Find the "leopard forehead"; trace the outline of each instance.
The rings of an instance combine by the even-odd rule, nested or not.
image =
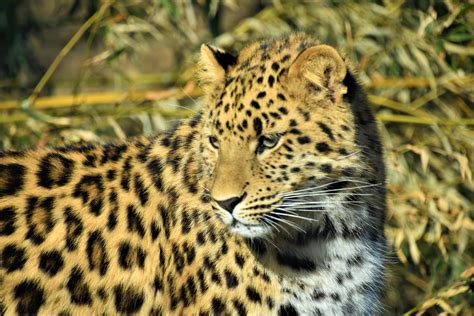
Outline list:
[[[288,115],[289,111],[287,102],[289,97],[286,91],[282,87],[278,87],[274,84],[274,88],[269,88],[269,86],[262,82],[264,75],[258,77],[254,74],[250,75],[246,86],[236,82],[230,82],[227,87],[222,93],[216,101],[215,107],[210,110],[208,123],[213,130],[225,140],[237,137],[241,140],[249,139],[264,134],[267,130],[278,129],[283,123],[283,119]],[[273,78],[271,74],[266,77]],[[235,79],[237,82],[241,79]]]
[[[307,74],[301,73],[295,90],[294,76],[289,76],[297,60],[302,60],[301,56],[312,49],[323,46],[305,34],[297,33],[286,37],[258,42],[243,49],[235,60],[233,56],[222,57],[225,53],[213,47],[214,63],[211,67],[218,67],[221,74],[215,81],[212,89],[207,91],[207,101],[208,105],[205,126],[204,135],[218,135],[221,141],[229,143],[243,143],[267,133],[289,133],[299,135],[301,144],[307,143],[308,134],[322,134],[328,136],[330,141],[336,141],[332,128],[345,136],[337,139],[341,146],[349,145],[345,140],[352,141],[354,134],[354,122],[350,107],[340,98],[337,102],[333,94],[343,95],[348,91],[344,84],[337,85],[329,84],[331,67],[323,63],[313,63],[312,68],[320,68],[315,75],[319,78],[319,85],[311,80],[302,79]],[[315,93],[305,93],[304,90],[319,91]],[[346,68],[345,62],[341,59],[342,67]],[[302,126],[303,132],[295,127]],[[346,148],[341,152],[347,152]],[[316,131],[315,126],[319,127]]]
[[[235,65],[226,76],[219,93],[210,94],[210,100],[214,105],[210,112],[211,123],[215,128],[217,133],[225,137],[231,135],[235,136],[244,133],[256,135],[260,135],[265,127],[274,128],[282,117],[288,114],[287,102],[290,97],[282,79],[287,73],[290,66],[301,51],[316,44],[314,40],[302,34],[295,34],[282,39],[263,41],[249,46],[241,51]],[[231,134],[224,133],[227,129]]]

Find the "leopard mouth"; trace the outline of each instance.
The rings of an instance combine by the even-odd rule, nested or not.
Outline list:
[[[223,211],[217,207],[213,206],[214,211],[216,211],[220,220],[227,226],[230,232],[249,238],[261,237],[272,233],[272,228],[265,224],[263,221],[259,220],[258,223],[247,223],[243,222],[230,213]]]
[[[229,229],[231,233],[233,233],[249,238],[261,237],[269,234],[272,232],[271,228],[263,224],[246,224],[239,221],[235,219],[229,226]]]
[[[240,225],[241,225],[249,227],[257,226],[261,226],[261,224],[247,224],[242,222],[234,217],[233,216],[232,221],[229,226],[232,227],[236,227]]]

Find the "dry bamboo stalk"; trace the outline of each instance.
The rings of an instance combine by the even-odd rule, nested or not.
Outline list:
[[[419,124],[430,125],[434,124],[443,125],[474,125],[474,119],[469,118],[467,119],[458,119],[454,120],[450,119],[440,119],[425,117],[418,117],[407,115],[378,114],[376,116],[378,120],[385,122],[409,123],[414,124]]]
[[[428,87],[430,84],[430,78],[420,77],[413,77],[391,78],[386,78],[382,77],[380,78],[373,78],[367,85],[367,87],[374,88],[415,88]],[[474,81],[474,75],[464,75],[462,76],[456,76],[448,78],[445,77],[437,78],[437,82],[440,84],[445,84],[452,81],[456,81],[468,83]]]
[[[405,87],[403,88],[414,87],[425,87],[429,85],[429,81],[428,78],[406,77],[402,78],[379,78],[371,80],[367,86],[373,88],[387,88],[385,87],[394,88],[400,88]]]
[[[129,108],[119,113],[114,109],[107,111],[100,112],[99,115],[102,117],[114,117],[112,118],[127,117],[136,114],[142,113],[149,114],[158,114],[162,116],[166,119],[179,119],[183,118],[188,117],[194,113],[194,110],[178,109],[148,108]],[[27,114],[23,113],[17,113],[9,115],[0,115],[0,124],[9,124],[14,123],[23,122],[31,118],[31,116]],[[72,126],[76,124],[80,121],[90,117],[90,115],[86,113],[82,113],[77,115],[72,116],[68,116],[67,119],[70,119],[70,125]],[[55,119],[62,119],[58,115]]]
[[[173,97],[180,98],[187,96],[193,97],[201,94],[196,88],[190,91],[186,91],[182,89],[173,89],[171,90],[145,91],[115,91],[95,93],[71,95],[44,97],[38,97],[35,102],[33,109],[48,109],[69,107],[73,107],[81,105],[89,105],[112,104],[128,101],[137,102],[152,101],[165,99]],[[0,110],[12,110],[21,108],[21,101],[11,100],[0,102]]]
[[[374,95],[368,95],[368,98],[371,103],[377,106],[381,106],[412,115],[417,117],[433,119],[434,117],[428,113],[422,110],[419,110],[409,105],[404,104],[387,98]]]

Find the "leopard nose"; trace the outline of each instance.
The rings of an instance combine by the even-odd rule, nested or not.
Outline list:
[[[239,197],[235,196],[225,200],[216,200],[217,204],[222,208],[230,213],[232,213],[235,207],[236,206],[245,198],[246,194],[243,195]]]

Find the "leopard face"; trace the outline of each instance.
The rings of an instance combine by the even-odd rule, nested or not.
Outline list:
[[[363,167],[355,143],[355,125],[350,106],[345,99],[348,89],[344,81],[349,74],[342,58],[333,48],[315,43],[309,39],[297,34],[286,43],[265,42],[247,48],[236,58],[213,47],[204,46],[202,50],[208,93],[201,149],[206,168],[205,183],[211,194],[214,209],[233,232],[249,237],[255,237],[281,233],[292,228],[301,229],[317,221],[318,213],[314,211],[319,207],[329,207],[339,202],[341,206],[350,191],[341,189],[354,174],[362,171]]]

